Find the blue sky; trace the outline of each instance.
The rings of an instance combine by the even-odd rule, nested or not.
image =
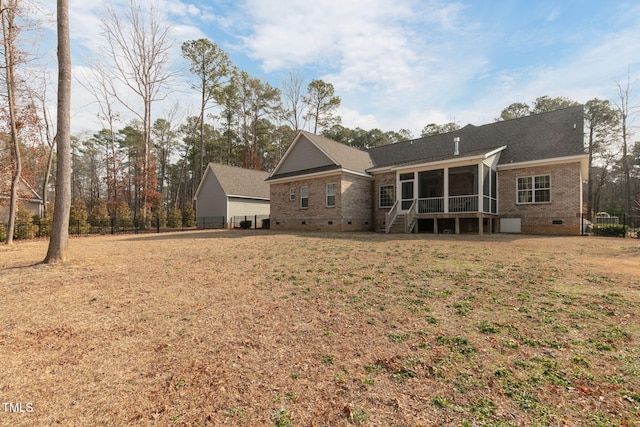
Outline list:
[[[514,102],[532,103],[539,96],[564,96],[583,103],[592,98],[617,99],[616,80],[626,80],[629,69],[637,92],[640,88],[640,5],[638,1],[545,1],[491,0],[487,1],[389,0],[157,0],[166,22],[172,26],[172,36],[176,43],[174,67],[186,67],[179,54],[179,46],[186,40],[207,37],[225,49],[237,66],[277,87],[290,71],[301,71],[305,77],[305,86],[313,79],[321,79],[333,84],[342,104],[339,112],[345,127],[388,130],[410,129],[416,137],[427,123],[482,124],[492,122],[503,108]],[[81,0],[70,0],[73,62],[77,75],[81,75],[88,61],[96,59],[96,46],[100,44],[99,25],[104,3]],[[75,131],[99,128],[87,96],[79,85],[74,85]],[[186,108],[193,98],[192,108],[197,109],[197,97],[190,98],[185,82],[177,82],[181,107]],[[111,0],[116,9],[126,9],[128,0]],[[162,106],[156,105],[155,116],[162,116]]]

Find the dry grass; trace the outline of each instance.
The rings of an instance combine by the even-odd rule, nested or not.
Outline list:
[[[289,234],[232,231],[73,239],[68,263],[57,267],[38,264],[46,252],[46,242],[28,242],[0,248],[0,396],[3,403],[21,404],[31,412],[11,413],[0,405],[0,425],[159,425],[336,426],[347,425],[404,426],[637,425],[640,419],[640,362],[638,309],[640,305],[640,244],[639,240],[577,237],[383,235],[371,233],[343,234]]]

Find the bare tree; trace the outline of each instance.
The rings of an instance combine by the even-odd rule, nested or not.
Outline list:
[[[600,157],[600,160],[606,159],[607,150],[613,136],[615,136],[617,126],[619,119],[617,110],[613,109],[609,101],[596,98],[588,101],[585,105],[585,118],[587,125],[587,146],[589,171],[592,171],[596,159]],[[587,192],[587,212],[590,219],[596,205],[594,202],[594,185],[599,183],[603,185],[603,179],[606,175],[607,168],[605,166],[600,173],[602,178],[596,181],[595,173],[589,173]]]
[[[98,117],[103,127],[108,133],[106,164],[107,173],[106,177],[107,189],[107,204],[110,209],[112,215],[115,216],[115,208],[119,202],[118,182],[118,178],[120,174],[120,166],[118,162],[117,135],[116,125],[120,120],[120,115],[116,108],[113,95],[116,91],[113,82],[109,77],[109,74],[103,65],[99,63],[94,63],[90,69],[89,73],[84,80],[80,80],[81,85],[93,96],[99,108]]]
[[[303,114],[304,107],[302,91],[304,77],[300,71],[295,72],[291,71],[289,74],[288,79],[282,82],[282,93],[284,100],[284,106],[285,118],[295,132],[301,128],[301,121]]]
[[[143,112],[130,103],[126,95],[114,89],[111,94],[126,108],[141,120],[143,125],[143,142],[144,146],[141,214],[144,222],[147,216],[149,193],[157,190],[150,187],[152,170],[151,151],[152,140],[151,135],[151,110],[153,102],[165,99],[167,94],[162,92],[177,73],[168,70],[172,42],[169,38],[169,26],[163,24],[157,8],[153,5],[144,10],[135,0],[130,0],[128,12],[123,14],[110,5],[107,9],[107,16],[102,23],[102,33],[106,43],[103,52],[112,63],[105,69],[110,70],[114,82],[125,87],[139,97],[143,104]]]
[[[621,139],[622,137],[622,170],[624,182],[623,200],[624,210],[625,214],[630,215],[632,204],[629,151],[629,140],[631,136],[631,132],[629,126],[630,116],[635,112],[636,107],[632,106],[630,100],[633,89],[630,80],[630,72],[628,70],[626,82],[617,81],[616,84],[618,91],[618,100],[614,102],[619,112]]]
[[[47,254],[44,263],[53,263],[64,262],[69,238],[68,230],[71,202],[71,157],[70,126],[71,80],[72,76],[71,69],[69,19],[69,13],[68,0],[57,0],[58,78],[57,127],[56,143],[57,147],[57,163],[55,201],[55,207],[50,241]]]
[[[21,178],[22,163],[21,154],[18,138],[18,130],[16,104],[16,99],[17,85],[15,72],[18,53],[17,54],[16,39],[18,29],[15,22],[15,17],[18,5],[16,0],[0,1],[0,17],[2,20],[2,27],[4,51],[4,57],[5,79],[7,94],[9,123],[10,153],[12,168],[9,213],[6,244],[13,244],[13,238],[17,205],[18,192],[18,188]]]

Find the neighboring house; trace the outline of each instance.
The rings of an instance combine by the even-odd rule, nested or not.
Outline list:
[[[468,125],[454,132],[377,147],[364,152],[304,131],[299,133],[269,178],[272,229],[375,230],[390,232],[473,233],[510,232],[517,233],[577,235],[581,233],[582,185],[588,174],[588,158],[583,149],[583,106],[576,106],[557,111],[479,126]]]
[[[44,203],[42,198],[25,180],[21,178],[18,188],[18,204],[33,215],[43,216],[43,211]],[[0,223],[4,223],[8,222],[10,198],[11,178],[10,174],[5,174],[0,177],[2,180],[0,187]]]
[[[196,220],[199,228],[207,228],[205,224],[220,220],[229,224],[235,216],[269,215],[270,210],[269,197],[269,186],[264,180],[270,175],[265,172],[218,164],[209,163],[194,196],[196,204]]]

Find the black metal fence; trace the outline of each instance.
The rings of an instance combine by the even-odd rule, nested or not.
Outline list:
[[[216,217],[196,217],[196,227],[199,229],[222,229],[226,228],[226,222],[224,216],[220,216]]]
[[[590,235],[631,238],[640,238],[640,216],[636,215],[627,215],[623,214],[618,216],[609,216],[597,215],[590,218],[585,214],[582,217],[582,234]]]
[[[269,215],[254,215],[252,216],[235,216],[231,218],[230,225],[231,228],[252,229],[270,229],[270,219]]]
[[[197,227],[188,227],[184,226],[172,227],[161,225],[159,220],[151,221],[144,224],[134,220],[123,222],[119,222],[114,219],[90,223],[86,221],[75,221],[71,220],[69,224],[69,235],[95,235],[118,234],[158,233],[165,232],[195,230]],[[51,221],[38,220],[40,221],[21,222],[19,221],[15,222],[14,237],[15,240],[49,237],[51,232]],[[0,223],[0,242],[6,241],[7,235],[7,223]]]

